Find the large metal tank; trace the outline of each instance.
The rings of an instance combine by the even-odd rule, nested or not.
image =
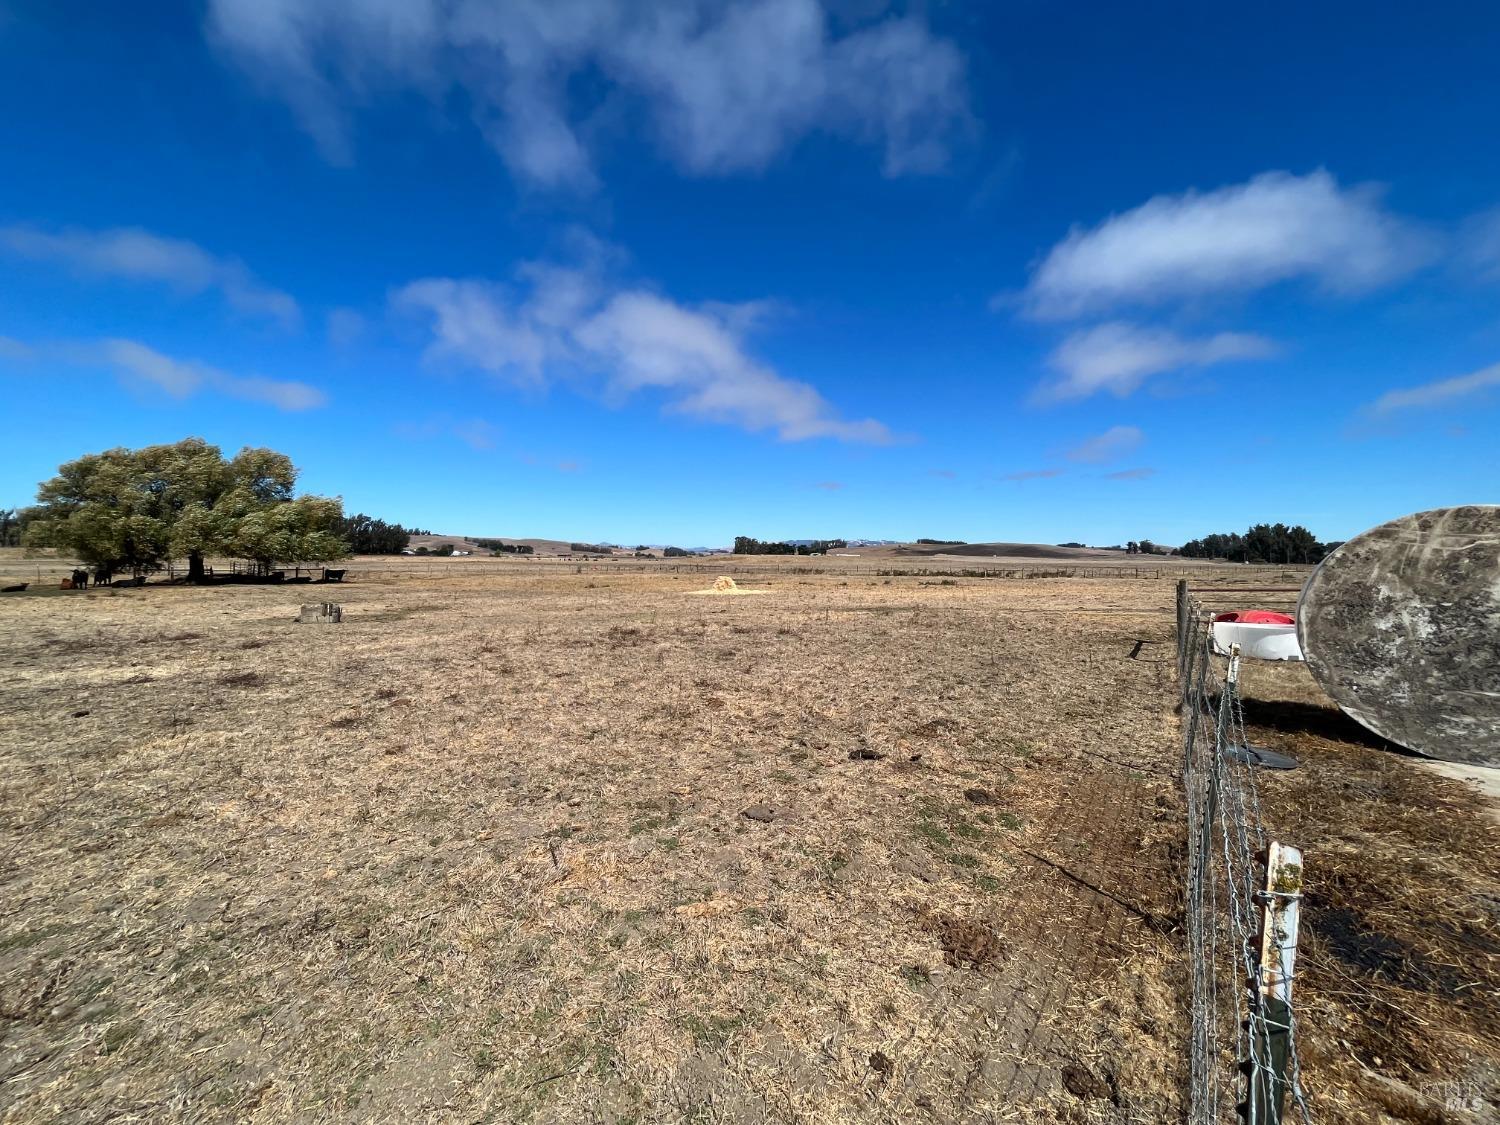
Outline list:
[[[1302,589],[1296,616],[1299,642],[1306,662],[1321,687],[1346,713],[1380,736],[1422,755],[1454,762],[1500,766],[1500,505],[1472,505],[1419,512],[1378,526],[1343,544],[1320,564]]]

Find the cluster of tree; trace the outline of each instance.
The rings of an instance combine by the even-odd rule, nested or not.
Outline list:
[[[1059,547],[1070,548],[1085,548],[1086,544],[1075,541],[1071,541],[1058,544]]]
[[[1341,544],[1337,542],[1321,543],[1305,527],[1263,523],[1250,527],[1243,535],[1236,533],[1211,534],[1184,544],[1178,551],[1182,556],[1191,558],[1222,559],[1239,562],[1283,564],[1311,564],[1319,562]]]
[[[412,534],[426,534],[406,529],[399,524],[389,524],[384,521],[361,513],[350,517],[341,517],[335,530],[347,544],[351,553],[363,555],[397,554],[407,547]]]
[[[664,548],[663,556],[667,558],[672,558],[691,557],[694,553],[688,550],[675,546],[668,546]]]
[[[605,544],[574,543],[570,543],[570,550],[575,553],[592,554],[612,554],[615,547]]]
[[[496,539],[478,538],[473,540],[480,548],[490,550],[495,556],[502,553],[519,554],[534,554],[534,546],[526,544],[512,544]]]
[[[1169,555],[1173,553],[1173,548],[1155,544],[1151,540],[1144,539],[1139,541],[1128,541],[1124,548],[1127,554]]]
[[[265,448],[246,448],[230,460],[217,447],[195,437],[177,443],[132,450],[120,448],[86,456],[60,466],[59,475],[40,486],[37,506],[28,512],[27,545],[59,547],[102,573],[149,573],[176,559],[187,559],[189,581],[204,580],[206,558],[218,556],[244,559],[265,573],[280,563],[326,562],[345,556],[349,550],[338,530],[344,517],[340,499],[294,494],[297,471],[287,456]]]
[[[734,543],[733,554],[790,555],[808,555],[825,553],[829,550],[846,548],[848,544],[846,539],[817,540],[795,544],[783,541],[763,541],[747,536],[736,536]]]
[[[22,545],[27,525],[31,517],[31,509],[0,508],[0,547],[17,547]]]
[[[966,541],[960,540],[950,540],[930,538],[917,538],[916,543],[922,545],[966,545]]]

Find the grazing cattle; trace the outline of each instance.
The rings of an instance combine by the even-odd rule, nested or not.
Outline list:
[[[79,568],[72,571],[70,576],[73,589],[87,589],[89,576],[86,570]]]
[[[345,569],[330,570],[324,567],[323,576],[323,581],[328,582],[342,582],[347,572]]]

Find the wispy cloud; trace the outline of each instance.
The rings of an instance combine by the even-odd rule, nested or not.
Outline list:
[[[320,390],[303,382],[274,380],[257,376],[235,375],[213,366],[196,361],[176,359],[135,341],[124,339],[108,339],[82,353],[96,355],[123,377],[145,382],[175,398],[185,398],[206,389],[237,399],[269,405],[284,411],[303,411],[324,405],[328,397]]]
[[[1105,479],[1117,481],[1130,481],[1146,479],[1156,474],[1156,469],[1147,467],[1142,467],[1119,471],[1105,474]]]
[[[957,473],[950,469],[932,469],[928,471],[928,475],[948,480],[956,479]]]
[[[398,436],[415,441],[456,440],[479,452],[487,452],[495,448],[499,439],[499,429],[486,420],[477,418],[454,418],[446,414],[438,414],[421,421],[399,423],[392,429]]]
[[[326,319],[326,332],[329,342],[336,348],[346,348],[358,341],[365,331],[366,324],[363,316],[355,310],[341,307],[330,310]]]
[[[1005,481],[1020,482],[1037,479],[1048,479],[1060,476],[1066,471],[1061,468],[1049,468],[1047,469],[1017,471],[1002,475],[1000,479]]]
[[[33,348],[19,340],[6,336],[0,336],[0,359],[6,359],[14,361],[23,361],[32,358]]]
[[[1184,338],[1169,330],[1113,321],[1071,335],[1049,356],[1048,364],[1058,374],[1037,387],[1034,398],[1042,402],[1082,399],[1104,390],[1122,398],[1136,391],[1152,376],[1188,368],[1199,368],[1229,361],[1262,358],[1276,353],[1276,343],[1258,335],[1226,332],[1200,338]]]
[[[953,43],[935,36],[917,16],[891,16],[835,29],[817,0],[664,0],[647,6],[588,0],[453,4],[442,0],[332,0],[315,4],[267,3],[263,0],[210,0],[205,28],[211,41],[269,91],[286,100],[331,161],[352,160],[352,109],[380,94],[414,88],[438,103],[455,87],[464,93],[482,133],[519,178],[543,186],[591,187],[596,177],[586,135],[640,112],[650,132],[681,169],[696,175],[762,169],[798,140],[814,132],[842,136],[881,145],[887,175],[932,171],[944,165],[951,144],[968,122],[963,59]],[[578,75],[604,85],[594,102],[580,104]],[[598,113],[605,102],[625,112]]]
[[[323,391],[307,383],[236,374],[200,361],[172,357],[132,339],[44,341],[33,344],[0,336],[0,359],[89,371],[103,369],[112,372],[125,386],[147,388],[177,399],[186,399],[201,393],[213,393],[296,413],[322,406],[329,400]]]
[[[1495,364],[1469,374],[1387,392],[1366,407],[1366,413],[1375,416],[1386,416],[1406,410],[1439,408],[1470,400],[1500,387],[1500,364]]]
[[[844,482],[830,480],[817,482],[814,486],[817,489],[827,491],[840,491],[846,487]]]
[[[477,451],[487,451],[494,448],[498,439],[498,430],[491,424],[481,418],[457,423],[453,427],[453,433],[457,438]]]
[[[557,378],[602,380],[606,398],[622,401],[642,391],[663,395],[667,411],[758,432],[773,431],[785,442],[825,437],[854,442],[885,443],[894,439],[886,426],[872,419],[845,421],[812,385],[782,376],[747,352],[743,335],[757,319],[742,306],[715,304],[686,307],[643,287],[610,284],[599,270],[534,263],[521,267],[514,287],[473,279],[430,278],[413,282],[392,294],[396,308],[428,318],[433,331],[427,359],[477,368],[524,386],[543,387]]]
[[[1354,293],[1371,289],[1422,266],[1436,250],[1427,233],[1383,208],[1378,192],[1370,187],[1341,188],[1330,173],[1320,170],[1304,176],[1268,171],[1245,183],[1206,192],[1161,195],[1089,229],[1075,229],[1051,250],[1034,271],[1021,303],[1034,316],[1051,319],[1091,315],[1124,306],[1154,305],[1224,292],[1244,292],[1295,278],[1310,278],[1332,293]]]
[[[95,231],[73,228],[53,232],[25,224],[0,228],[0,246],[13,254],[37,260],[57,261],[85,275],[164,283],[187,295],[217,290],[233,310],[247,316],[270,318],[290,328],[301,320],[298,304],[289,294],[263,284],[237,259],[216,256],[194,243],[155,234],[139,228],[118,228]]]
[[[1470,218],[1464,225],[1461,233],[1459,257],[1464,265],[1477,276],[1486,281],[1500,281],[1500,207]]]
[[[1069,460],[1082,463],[1102,463],[1118,459],[1136,450],[1144,442],[1144,433],[1135,426],[1117,425],[1072,447],[1066,454]]]

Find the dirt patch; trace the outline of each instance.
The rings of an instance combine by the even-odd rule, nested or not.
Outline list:
[[[252,670],[242,670],[222,674],[218,679],[219,683],[228,687],[251,688],[262,687],[269,683],[269,678],[263,673]]]
[[[996,966],[1006,957],[1006,946],[993,924],[946,913],[931,913],[923,912],[923,921],[937,936],[946,962],[953,967],[968,966],[981,969]]]

